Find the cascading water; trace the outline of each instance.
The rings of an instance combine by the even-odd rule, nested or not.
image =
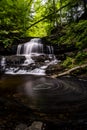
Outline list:
[[[3,71],[5,68],[6,62],[6,58],[5,57],[1,57],[0,64],[0,69]]]
[[[53,47],[51,46],[45,46],[45,48],[46,50],[44,50],[44,46],[41,42],[41,39],[37,38],[33,38],[35,39],[32,39],[28,42],[24,44],[19,44],[17,50],[17,55],[26,55],[39,54],[44,54],[44,51],[47,53],[45,54],[54,54]]]
[[[41,44],[41,40],[39,38],[35,38],[33,39],[32,39],[28,42],[24,44],[19,44],[17,50],[17,55],[21,55],[19,54],[25,55],[29,55],[33,53],[36,54],[40,54],[41,53],[42,55],[43,51],[43,45]]]
[[[32,39],[28,42],[23,44],[19,44],[17,48],[17,55],[15,56],[20,57],[24,56],[25,58],[24,62],[21,64],[19,65],[21,66],[14,67],[14,66],[10,68],[10,72],[9,70],[8,72],[9,69],[7,69],[6,73],[9,74],[9,73],[12,74],[32,74],[41,75],[45,75],[45,70],[48,66],[48,65],[52,64],[56,64],[58,62],[54,54],[54,50],[52,46],[45,45],[40,42],[42,42],[41,39],[37,38],[33,38],[35,39]]]
[[[32,39],[28,42],[24,44],[19,44],[17,50],[17,56],[21,56],[21,55],[26,57],[26,60],[25,60],[23,65],[26,65],[34,63],[34,59],[33,61],[32,56],[37,56],[41,54],[43,54],[43,45],[41,43],[40,39],[34,38],[36,39]]]

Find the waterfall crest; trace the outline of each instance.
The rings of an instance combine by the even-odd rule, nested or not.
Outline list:
[[[47,54],[53,54],[54,52],[53,51],[53,47],[51,46],[47,46],[43,47],[45,46],[41,43],[41,39],[39,38],[36,38],[32,39],[28,42],[24,44],[19,44],[17,50],[17,55],[24,55],[37,54],[44,54],[45,51]],[[44,49],[45,49],[45,50],[44,51]]]

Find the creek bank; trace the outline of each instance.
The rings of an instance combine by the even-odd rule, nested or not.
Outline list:
[[[55,65],[49,65],[46,69],[46,74],[50,76],[60,73],[64,71],[64,67],[59,63]]]
[[[78,76],[76,77],[87,79],[87,64],[85,64],[78,66],[74,67],[71,69],[64,70],[64,73],[62,70],[61,74],[59,71],[58,73],[53,75],[52,77],[54,78],[58,78],[59,77],[68,75],[71,76]]]

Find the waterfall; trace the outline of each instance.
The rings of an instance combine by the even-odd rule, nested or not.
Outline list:
[[[17,55],[24,55],[37,54],[43,54],[44,52],[44,44],[41,43],[41,39],[39,38],[35,38],[33,39],[32,39],[28,42],[24,44],[19,44],[17,50]],[[46,46],[45,50],[46,49],[45,51],[49,54],[53,54],[53,47],[51,46]]]
[[[30,41],[23,44],[19,44],[17,48],[17,51],[16,58],[14,58],[14,60],[10,61],[11,64],[12,62],[12,67],[10,64],[10,67],[6,69],[6,74],[32,74],[41,75],[45,75],[46,68],[50,65],[55,64],[59,63],[58,62],[58,61],[55,56],[54,53],[54,51],[53,46],[49,45],[47,45],[43,43],[42,42],[40,38],[33,38],[35,39],[31,39]],[[19,61],[20,58],[23,59],[20,57],[25,57],[25,60],[24,60],[22,64],[20,59]],[[15,59],[16,59],[19,58],[18,60],[14,61]],[[16,63],[20,63],[16,65],[16,68],[15,65]]]
[[[2,57],[0,63],[1,68],[4,70],[5,68],[6,62],[6,58],[4,57]]]

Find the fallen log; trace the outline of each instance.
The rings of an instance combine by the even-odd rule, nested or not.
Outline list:
[[[87,67],[87,64],[82,64],[84,65],[77,66],[64,72],[57,74],[52,76],[52,78],[55,78],[67,75],[73,75],[71,74],[78,70],[81,70]]]

